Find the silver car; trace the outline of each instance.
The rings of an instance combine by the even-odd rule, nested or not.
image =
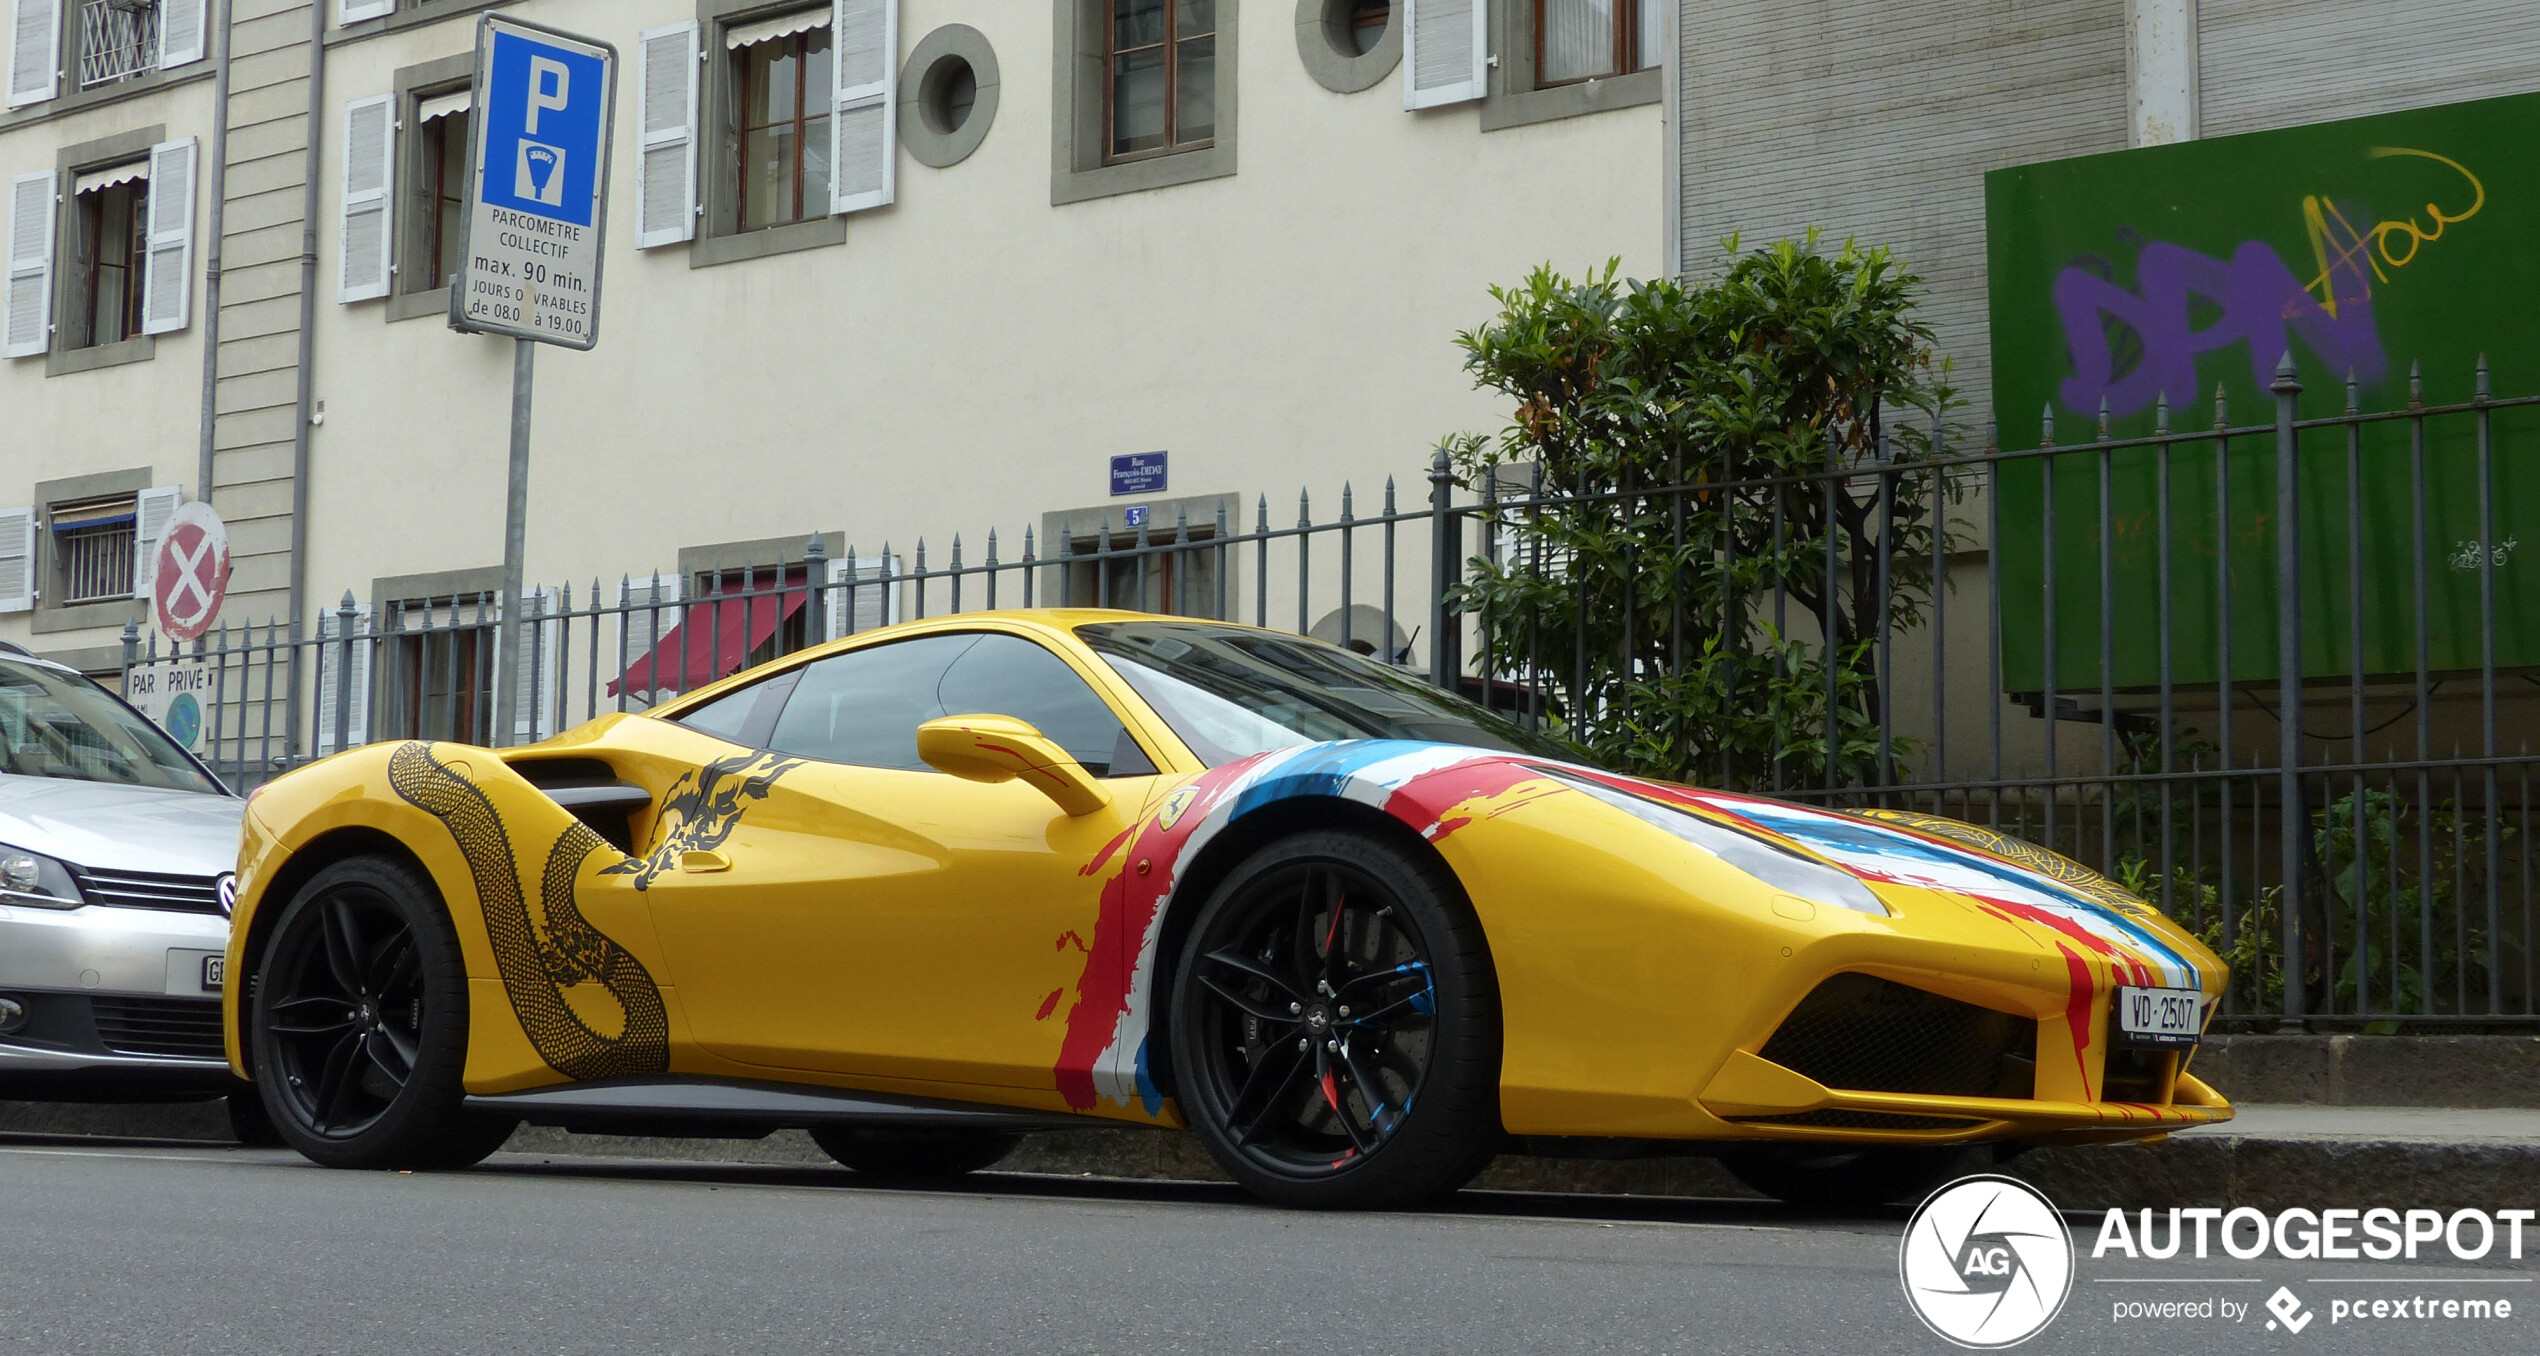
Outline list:
[[[147,718],[75,671],[0,646],[0,1099],[99,1101],[205,1099],[231,1091],[218,1003],[243,802]]]

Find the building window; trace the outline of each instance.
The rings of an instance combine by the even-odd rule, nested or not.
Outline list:
[[[732,119],[738,145],[736,206],[738,230],[746,232],[826,217],[831,209],[829,125],[835,80],[827,9],[730,30]]]
[[[1374,50],[1381,42],[1390,23],[1392,7],[1389,0],[1351,0],[1349,15],[1351,46],[1354,53],[1363,56]]]
[[[135,573],[138,508],[136,496],[124,496],[52,507],[48,514],[52,542],[53,596],[58,607],[131,598]]]
[[[142,336],[149,194],[146,161],[81,175],[75,186],[69,259],[69,326],[62,346],[66,349],[83,349],[118,343]]]
[[[417,105],[416,118],[420,131],[414,159],[415,179],[410,188],[416,236],[412,262],[399,271],[401,292],[428,292],[449,285],[460,264],[457,253],[463,232],[466,166],[472,120],[469,91],[463,90],[423,98]]]
[[[441,597],[408,599],[389,605],[383,721],[373,738],[402,738],[487,743],[492,736],[494,632],[497,614],[494,597],[482,594],[459,594]]]
[[[1656,65],[1663,46],[1657,30],[1661,7],[1656,0],[1534,0],[1537,87],[1549,87],[1624,74]]]
[[[1206,146],[1212,142],[1216,131],[1216,17],[1214,0],[1114,0],[1110,32],[1106,143],[1107,162]]]
[[[1140,533],[1133,529],[1114,530],[1107,537],[1099,531],[1071,535],[1067,546],[1073,555],[1089,555],[1106,550],[1125,553],[1065,564],[1063,606],[1110,608],[1214,620],[1223,618],[1219,582],[1219,547],[1194,545],[1178,549],[1155,549],[1175,545],[1171,528],[1146,535],[1147,552],[1139,553]],[[1181,540],[1190,543],[1209,542],[1215,535],[1212,527],[1192,527]]]
[[[78,78],[83,90],[144,76],[155,70],[158,57],[159,5],[156,0],[82,0]]]

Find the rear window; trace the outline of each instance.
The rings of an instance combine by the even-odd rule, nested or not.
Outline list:
[[[224,789],[151,722],[86,677],[47,667],[0,658],[0,756],[0,773],[221,794]]]

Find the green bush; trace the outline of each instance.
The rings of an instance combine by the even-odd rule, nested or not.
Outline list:
[[[1450,605],[1481,620],[1488,636],[1480,659],[1491,678],[1530,683],[1554,712],[1554,727],[1602,761],[1648,775],[1740,787],[1828,785],[1869,785],[1881,777],[1879,730],[1886,700],[1874,652],[1882,616],[1896,634],[1921,626],[1933,589],[1934,535],[1951,531],[1944,510],[1964,493],[1931,470],[1878,473],[1928,460],[1954,398],[1926,327],[1911,317],[1920,281],[1883,248],[1820,249],[1815,236],[1743,252],[1731,238],[1723,273],[1708,281],[1617,281],[1615,263],[1577,282],[1541,267],[1521,287],[1492,289],[1500,314],[1457,338],[1477,383],[1511,400],[1511,423],[1495,438],[1469,433],[1444,442],[1462,484],[1491,499],[1521,501],[1497,512]],[[1807,474],[1851,467],[1869,474],[1809,480]]]

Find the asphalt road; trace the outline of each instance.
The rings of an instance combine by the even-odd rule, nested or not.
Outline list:
[[[1223,1188],[983,1175],[957,1190],[868,1188],[844,1171],[504,1155],[472,1173],[426,1176],[325,1172],[284,1153],[0,1135],[0,1353],[383,1353],[1168,1352],[1948,1352],[1907,1310],[1896,1277],[1902,1219],[1807,1220],[1766,1204],[1465,1194],[1449,1212],[1340,1216],[1266,1210]],[[2348,1293],[2514,1296],[2512,1320],[2331,1326],[2324,1311],[2300,1333],[2265,1331],[2264,1299],[2281,1282],[2326,1309],[2320,1263],[2100,1264],[2086,1257],[2096,1221],[2075,1227],[2085,1257],[2063,1315],[2022,1351],[2329,1351],[2528,1352],[2540,1348],[2540,1300],[2532,1263],[2337,1269]],[[2251,1318],[2116,1322],[2113,1301],[2212,1297],[2251,1306]]]

